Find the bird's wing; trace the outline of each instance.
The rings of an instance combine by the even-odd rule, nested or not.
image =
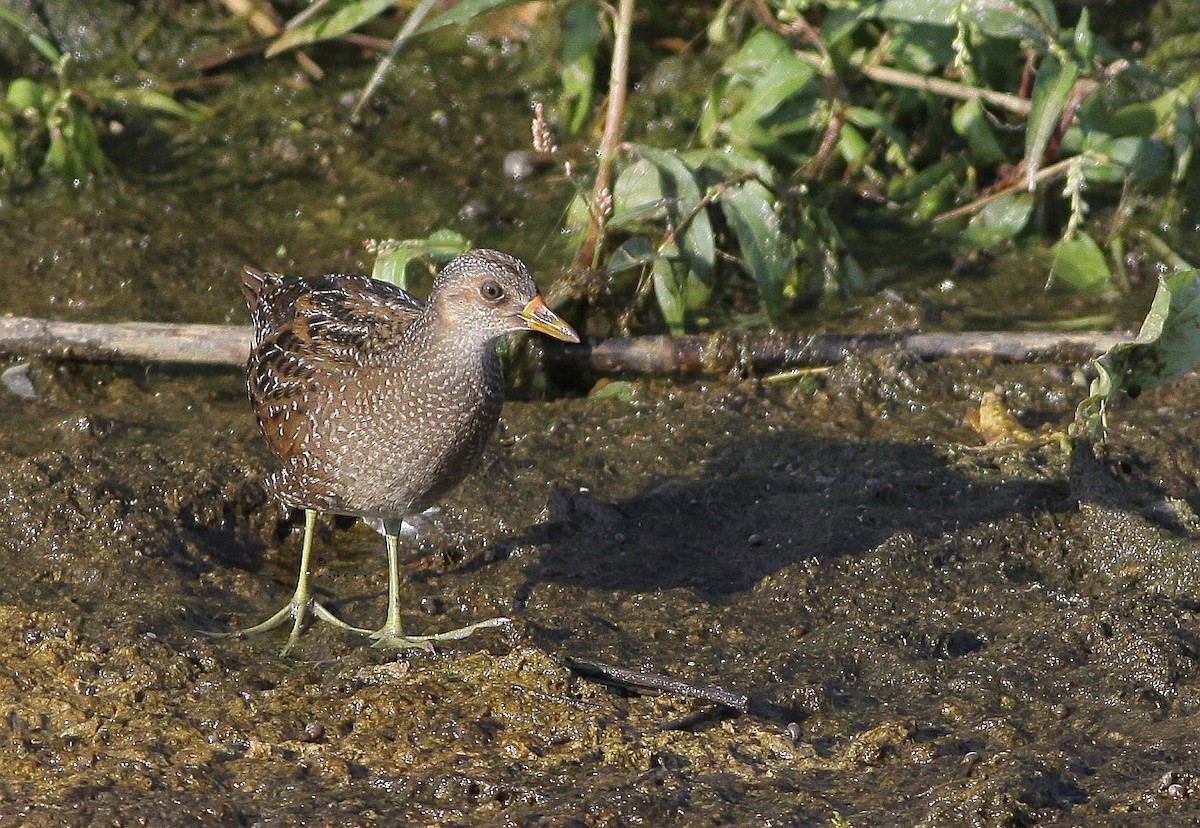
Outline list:
[[[298,296],[295,302],[295,326],[299,335],[306,340],[309,351],[318,358],[338,362],[353,362],[357,355],[376,351],[403,333],[417,319],[425,305],[408,293],[390,284],[359,275],[337,275],[318,278],[308,283],[309,289]]]
[[[256,341],[248,365],[247,383],[251,401],[268,442],[279,455],[287,457],[312,421],[307,412],[322,388],[337,388],[345,384],[345,374],[358,366],[362,354],[369,353],[405,331],[419,315],[424,304],[399,288],[359,275],[331,275],[309,280],[248,271],[246,292],[255,319]]]

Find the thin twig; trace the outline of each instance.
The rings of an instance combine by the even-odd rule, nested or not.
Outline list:
[[[984,88],[971,86],[940,78],[932,77],[880,65],[864,65],[858,68],[864,75],[875,81],[964,100],[979,99],[1022,117],[1028,117],[1031,110],[1031,102],[1025,98]]]
[[[379,61],[371,78],[361,94],[351,114],[351,120],[357,120],[361,111],[369,100],[405,44],[417,30],[435,4],[437,0],[422,0],[421,4],[410,13],[401,29],[397,34],[386,55]]]
[[[714,685],[661,674],[629,669],[618,666],[566,657],[565,662],[567,667],[585,677],[636,691],[646,691],[681,696],[687,696],[711,702],[744,713],[750,708],[749,696]]]
[[[976,212],[988,204],[1004,196],[1017,192],[1027,192],[1027,185],[1023,177],[1019,182],[994,191],[969,203],[945,212],[933,217],[932,222],[936,224],[971,214]],[[1041,169],[1034,175],[1034,181],[1038,183],[1046,182],[1066,173],[1066,172],[1077,156],[1073,156]]]

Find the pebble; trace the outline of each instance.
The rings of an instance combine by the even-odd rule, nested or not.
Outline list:
[[[30,367],[28,363],[22,363],[8,368],[0,374],[0,381],[8,391],[24,399],[36,399],[38,395],[28,375]]]
[[[529,151],[515,150],[506,154],[503,160],[503,170],[505,175],[514,180],[523,180],[532,176],[536,170],[536,164]]]

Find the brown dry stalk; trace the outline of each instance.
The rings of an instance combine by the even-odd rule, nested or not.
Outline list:
[[[566,369],[599,373],[657,374],[662,375],[757,373],[836,364],[852,353],[887,351],[904,353],[924,360],[953,356],[984,356],[1017,361],[1056,359],[1078,362],[1103,352],[1115,344],[1132,340],[1132,335],[1118,332],[985,332],[880,334],[720,334],[693,336],[652,336],[598,340],[580,346],[546,347],[546,361]],[[193,324],[145,323],[85,323],[15,317],[0,317],[0,354],[99,361],[183,363],[242,366],[247,359],[251,334],[249,327]]]

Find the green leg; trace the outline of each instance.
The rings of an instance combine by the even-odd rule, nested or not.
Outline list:
[[[387,618],[383,627],[370,635],[375,641],[374,647],[433,651],[433,642],[465,639],[479,629],[497,627],[509,623],[509,619],[501,617],[486,620],[460,628],[432,635],[408,636],[403,634],[400,610],[401,588],[398,533],[390,525],[385,533],[387,549],[389,577],[389,593]]]
[[[283,625],[289,618],[293,620],[292,630],[280,654],[286,657],[297,642],[304,625],[305,617],[309,608],[318,619],[344,630],[368,635],[370,631],[350,625],[340,619],[312,597],[309,588],[311,553],[316,524],[317,512],[311,509],[305,509],[305,529],[299,573],[295,590],[290,602],[265,621],[248,628],[225,634],[209,634],[224,637],[244,637],[264,633]]]

